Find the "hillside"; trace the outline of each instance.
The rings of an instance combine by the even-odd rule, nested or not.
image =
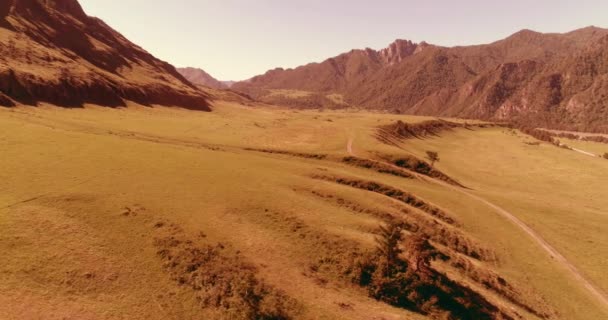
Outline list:
[[[177,71],[189,81],[193,84],[198,85],[206,86],[215,89],[226,89],[229,87],[228,82],[220,81],[216,79],[203,70],[198,68],[186,67],[188,68],[177,68]]]
[[[410,320],[453,319],[582,320],[606,318],[608,280],[605,271],[607,217],[603,210],[608,204],[603,186],[608,178],[608,161],[536,141],[520,132],[486,123],[443,121],[422,117],[364,112],[291,110],[251,103],[255,107],[216,99],[212,114],[176,108],[134,106],[120,110],[88,105],[78,110],[48,106],[0,108],[0,177],[0,248],[4,257],[0,269],[0,319],[406,319]],[[432,165],[424,159],[427,150],[438,151],[440,160]],[[385,255],[386,239],[398,244],[390,259]],[[599,151],[608,151],[608,145],[589,142]]]
[[[551,128],[608,132],[608,110],[605,97],[608,93],[605,87],[606,72],[604,63],[607,52],[608,30],[590,27],[563,34],[544,34],[528,30],[521,31],[505,39],[490,44],[450,48],[399,40],[383,50],[355,50],[325,61],[287,70],[275,69],[248,81],[235,84],[232,88],[252,95],[260,100],[292,106],[311,107],[341,107],[352,106],[410,114],[516,121],[535,126],[546,126]],[[337,105],[330,100],[317,98],[339,95],[342,103]],[[301,92],[296,97],[282,92]]]
[[[205,95],[178,73],[173,66],[157,59],[141,48],[132,43],[99,19],[87,16],[76,0],[5,0],[0,3],[0,105],[9,106],[20,104],[37,105],[40,101],[62,106],[77,107],[87,103],[109,106],[124,106],[128,100],[145,105],[155,105],[177,106],[199,110],[209,110]]]

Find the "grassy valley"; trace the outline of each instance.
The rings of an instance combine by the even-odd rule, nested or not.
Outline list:
[[[271,65],[292,65],[345,49],[330,40],[335,26],[357,39],[387,39],[387,23],[404,23],[429,16],[417,13],[391,20],[389,15],[419,7],[415,4],[384,3],[381,17],[362,4],[338,8],[324,1],[322,10],[292,10],[296,3],[157,3],[131,4],[70,0],[1,0],[0,9],[0,320],[43,319],[179,319],[282,320],[298,319],[451,320],[583,320],[608,318],[608,215],[605,183],[608,179],[607,75],[608,29],[589,27],[562,34],[523,30],[503,40],[484,45],[449,47],[398,39],[384,49],[352,50],[324,61],[293,68],[276,68],[243,81],[219,81],[201,68],[176,68],[135,44],[100,19],[87,15],[83,6],[108,18],[159,54],[181,64],[200,65],[221,79],[242,79]],[[471,13],[455,13],[467,5],[459,3],[448,14],[476,22]],[[337,10],[329,26],[310,22]],[[367,30],[353,33],[353,21]],[[339,22],[358,11],[357,20]],[[437,25],[438,17],[421,22]],[[234,20],[242,25],[222,25]]]
[[[299,111],[218,101],[212,113],[133,105],[113,110],[88,105],[83,109],[62,109],[51,106],[0,109],[2,162],[1,246],[5,254],[0,300],[11,307],[0,312],[2,318],[80,318],[103,319],[124,316],[129,318],[180,319],[201,317],[232,318],[260,318],[264,315],[287,315],[294,318],[424,319],[425,313],[448,316],[445,310],[393,307],[372,297],[353,270],[375,248],[380,226],[396,220],[405,223],[404,236],[423,234],[444,258],[431,260],[430,270],[481,296],[504,317],[531,319],[598,319],[606,315],[605,307],[572,272],[520,228],[497,212],[487,201],[515,215],[567,259],[587,281],[603,292],[608,286],[603,274],[606,236],[602,231],[608,219],[601,209],[607,205],[601,194],[608,162],[547,144],[529,145],[531,138],[508,128],[493,126],[459,127],[389,145],[377,139],[378,128],[400,121],[415,124],[433,119],[351,111]],[[461,183],[461,188],[385,160],[412,157],[423,160],[427,150],[437,151],[440,158],[434,169]],[[257,292],[255,308],[246,302],[239,290]]]

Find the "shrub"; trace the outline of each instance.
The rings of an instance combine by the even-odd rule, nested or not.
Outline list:
[[[391,174],[392,175],[411,179],[415,176],[409,173],[404,170],[400,170],[389,165],[377,161],[366,159],[349,156],[342,159],[342,162],[355,166],[374,170],[381,173]]]
[[[419,160],[413,157],[403,157],[394,161],[394,164],[400,167],[406,168],[425,175],[431,175],[433,169],[428,163]]]
[[[252,265],[243,261],[241,257],[221,244],[214,246],[207,245],[197,246],[194,241],[184,238],[169,236],[162,238],[156,238],[155,243],[158,249],[157,253],[163,262],[164,267],[179,284],[191,288],[195,293],[203,308],[215,308],[229,315],[231,319],[292,319],[299,313],[300,309],[298,302],[281,291],[267,284],[258,277],[256,268]]]
[[[414,171],[418,173],[432,177],[449,183],[453,185],[459,186],[463,186],[462,184],[448,176],[442,172],[432,167],[431,164],[424,161],[413,156],[409,155],[396,157],[396,156],[385,155],[381,154],[377,154],[378,157],[383,160],[391,163],[399,167]]]
[[[605,154],[604,152],[603,158],[608,159],[608,152],[606,152]]]

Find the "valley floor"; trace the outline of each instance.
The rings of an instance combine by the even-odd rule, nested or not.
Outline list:
[[[0,319],[162,319],[239,318],[235,311],[209,302],[221,295],[198,284],[203,272],[216,272],[216,281],[233,277],[232,273],[250,274],[277,292],[276,302],[302,319],[428,319],[421,313],[395,307],[368,297],[366,289],[344,278],[343,266],[351,255],[374,248],[377,231],[388,215],[416,224],[431,237],[431,243],[451,259],[433,262],[433,269],[483,297],[507,316],[523,319],[602,319],[608,317],[606,297],[608,290],[608,218],[605,182],[608,178],[608,161],[546,144],[532,145],[533,138],[503,127],[456,128],[434,136],[385,144],[376,139],[377,127],[399,121],[414,123],[433,118],[346,111],[294,111],[266,106],[248,106],[218,101],[211,113],[156,107],[62,109],[51,106],[0,108],[0,248],[4,255],[0,268],[0,306]],[[460,188],[382,161],[383,156],[424,158],[426,151],[438,151],[441,160],[434,166],[464,186]],[[404,191],[425,204],[417,207],[394,195]],[[587,141],[585,146],[597,153],[608,146]],[[205,257],[207,271],[191,264]],[[513,220],[499,210],[513,214]]]

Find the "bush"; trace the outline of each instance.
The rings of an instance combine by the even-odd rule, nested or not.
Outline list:
[[[258,277],[256,268],[252,265],[244,262],[240,256],[221,244],[214,246],[207,245],[197,246],[193,240],[172,236],[157,238],[154,242],[158,249],[157,253],[171,277],[181,285],[189,287],[194,291],[203,308],[214,308],[230,316],[231,319],[269,319],[284,320],[296,318],[300,310],[298,302],[281,291],[267,284]]]
[[[608,159],[608,152],[606,152],[605,154],[604,152],[603,158]]]
[[[342,159],[343,162],[351,165],[368,169],[371,169],[381,173],[384,173],[405,178],[413,179],[415,176],[403,170],[396,169],[389,165],[377,161],[349,156]]]
[[[412,157],[402,157],[394,161],[394,164],[400,167],[406,168],[422,174],[430,176],[433,170],[430,164]]]
[[[377,154],[378,157],[383,160],[391,163],[399,167],[414,171],[420,174],[426,175],[446,182],[458,186],[463,186],[462,184],[448,176],[442,172],[432,167],[430,163],[409,155],[396,157],[396,156],[385,155],[381,154]]]

